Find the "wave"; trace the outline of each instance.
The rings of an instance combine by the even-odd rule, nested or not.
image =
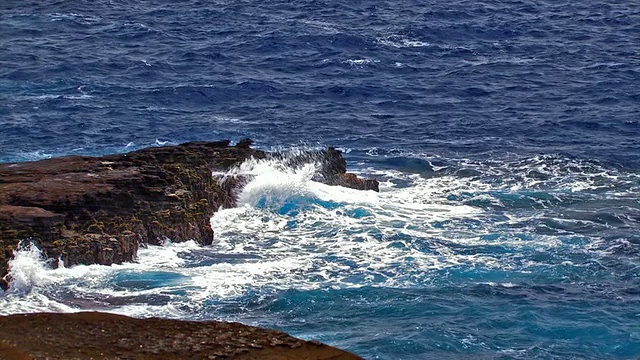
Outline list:
[[[341,62],[349,65],[352,67],[360,68],[368,65],[372,65],[381,62],[378,60],[366,58],[355,58],[353,59],[348,59]]]
[[[566,217],[582,201],[587,204],[593,201],[592,194],[581,200],[580,193],[594,190],[593,186],[580,188],[575,197],[559,195],[557,187],[569,181],[555,179],[564,176],[600,176],[608,180],[615,172],[592,163],[578,164],[554,158],[536,158],[505,163],[462,161],[455,163],[450,159],[433,159],[424,163],[427,173],[363,168],[358,172],[379,177],[380,192],[360,191],[314,182],[317,165],[312,162],[293,164],[286,156],[277,159],[249,160],[229,172],[213,175],[222,177],[243,175],[247,181],[237,194],[238,207],[220,210],[210,219],[216,240],[212,246],[202,247],[191,241],[141,249],[136,263],[109,266],[89,265],[51,269],[33,246],[17,251],[11,263],[11,290],[0,296],[0,312],[104,310],[135,316],[158,315],[177,318],[197,318],[217,313],[217,304],[235,302],[247,296],[260,296],[289,290],[350,289],[375,287],[411,289],[464,283],[497,284],[519,284],[535,274],[539,281],[553,283],[564,282],[567,276],[577,279],[604,279],[613,275],[608,270],[633,269],[633,241],[614,237],[619,226],[610,226],[611,218],[595,219],[598,213],[590,211]],[[555,189],[546,189],[522,176],[532,171],[549,175]],[[630,214],[615,213],[627,224],[636,225],[637,210],[629,209]],[[620,260],[621,250],[630,261],[613,261],[613,256]],[[606,236],[614,236],[605,243],[601,240]],[[475,170],[471,176],[462,168]]]
[[[621,195],[639,190],[640,173],[631,169],[620,167],[595,160],[574,158],[560,154],[548,154],[528,156],[517,156],[513,154],[504,154],[500,156],[490,156],[486,159],[445,157],[428,153],[416,152],[400,149],[385,149],[371,148],[366,151],[366,156],[370,158],[369,162],[383,168],[394,168],[427,176],[451,176],[464,178],[466,183],[476,187],[485,184],[484,188],[513,191],[528,190],[545,190],[551,192],[567,191],[572,192],[608,192],[612,195]]]
[[[377,42],[380,44],[396,48],[412,48],[427,47],[431,45],[426,42],[407,38],[397,35],[389,35],[391,36],[381,37],[377,38]]]

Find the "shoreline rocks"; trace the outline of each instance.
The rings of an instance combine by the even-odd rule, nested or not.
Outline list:
[[[233,147],[228,140],[213,142],[192,142],[174,146],[148,148],[124,154],[108,155],[99,157],[69,156],[32,162],[0,164],[0,279],[4,278],[8,271],[8,262],[20,240],[29,240],[38,246],[46,258],[63,260],[66,266],[81,264],[98,264],[107,265],[135,260],[139,246],[149,244],[160,245],[167,239],[178,242],[192,239],[202,245],[209,245],[215,240],[209,219],[221,207],[229,208],[235,205],[235,188],[242,179],[227,179],[223,181],[212,176],[212,171],[226,171],[250,158],[262,159],[281,156],[250,148],[252,141],[246,138]],[[346,172],[346,161],[338,150],[331,148],[323,151],[309,151],[287,160],[292,166],[311,161],[321,164],[315,179],[331,185],[338,185],[363,190],[378,190],[378,181],[359,178]],[[6,289],[9,284],[5,281],[0,281],[0,287]]]
[[[296,359],[319,360],[363,360],[358,356],[315,341],[308,341],[297,339],[279,331],[264,329],[241,324],[212,321],[189,321],[151,318],[137,319],[119,315],[95,312],[66,314],[48,313],[0,316],[0,359],[7,359],[155,359],[236,359],[291,360]]]

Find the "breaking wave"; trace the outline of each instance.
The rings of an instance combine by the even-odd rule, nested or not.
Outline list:
[[[213,246],[203,247],[192,241],[141,248],[137,262],[111,266],[91,265],[51,268],[34,246],[22,247],[11,262],[11,289],[0,297],[0,314],[21,312],[99,310],[138,316],[158,316],[174,318],[239,320],[263,326],[278,326],[278,319],[291,311],[306,319],[311,315],[300,308],[299,301],[330,301],[322,294],[327,291],[351,298],[359,290],[370,307],[406,301],[406,295],[417,292],[431,301],[451,301],[452,294],[461,293],[466,297],[502,295],[553,302],[558,291],[567,299],[590,298],[600,302],[612,296],[629,301],[639,301],[636,289],[640,238],[620,234],[620,228],[639,228],[640,212],[637,201],[632,195],[638,185],[637,174],[591,162],[581,162],[557,156],[520,159],[501,163],[404,156],[401,161],[411,164],[411,171],[395,164],[395,170],[379,170],[366,166],[355,170],[365,176],[375,176],[380,182],[380,192],[359,191],[314,181],[318,166],[312,162],[293,164],[286,158],[247,161],[234,170],[213,176],[245,176],[246,182],[237,194],[238,207],[220,210],[210,219],[217,238]],[[518,321],[520,308],[505,316],[497,304],[487,304],[486,315],[515,317],[510,321]],[[350,311],[362,311],[362,303],[352,298],[336,316],[349,317]],[[612,306],[609,322],[621,321],[620,308]],[[300,328],[298,333],[308,337],[323,336]],[[383,157],[385,161],[399,161],[396,155]],[[376,294],[379,304],[365,294]],[[414,172],[418,159],[422,170]],[[389,292],[382,297],[377,289]]]

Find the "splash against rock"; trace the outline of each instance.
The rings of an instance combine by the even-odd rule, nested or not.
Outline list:
[[[252,141],[246,138],[233,147],[228,140],[213,142],[191,142],[176,146],[154,147],[128,153],[98,157],[72,156],[22,163],[0,164],[0,278],[8,273],[7,263],[21,239],[31,241],[41,249],[45,257],[62,260],[66,266],[81,264],[98,264],[107,265],[134,260],[139,246],[147,244],[160,245],[167,239],[178,242],[192,239],[202,245],[212,244],[214,235],[209,222],[211,217],[220,207],[226,208],[235,206],[235,190],[243,183],[240,178],[224,181],[212,176],[212,171],[225,171],[251,158],[263,159],[268,156],[281,156],[250,148]],[[378,190],[377,180],[364,180],[346,172],[346,162],[338,150],[330,149],[299,154],[288,160],[294,164],[313,161],[319,163],[317,181],[364,190]],[[0,287],[8,287],[6,281],[0,281]]]

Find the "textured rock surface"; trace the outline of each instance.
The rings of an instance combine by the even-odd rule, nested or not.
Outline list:
[[[134,260],[140,243],[158,244],[167,238],[182,240],[194,239],[205,245],[213,242],[213,232],[208,221],[219,206],[233,206],[230,189],[225,189],[210,175],[213,168],[225,169],[240,163],[251,156],[264,157],[264,153],[256,150],[228,146],[229,141],[188,143],[179,146],[151,148],[124,154],[95,157],[72,156],[26,163],[0,164],[0,276],[4,276],[7,269],[7,262],[19,240],[32,239],[48,258],[62,258],[67,265],[83,264],[110,264]]]
[[[174,146],[150,148],[123,154],[94,157],[72,156],[25,163],[0,164],[0,279],[6,275],[8,261],[20,240],[31,240],[41,249],[46,257],[54,259],[62,258],[66,265],[85,264],[111,264],[134,260],[140,244],[160,244],[166,239],[177,241],[194,240],[203,245],[211,244],[214,236],[209,220],[218,207],[233,207],[235,200],[233,192],[240,179],[228,179],[221,181],[212,176],[212,171],[223,171],[240,164],[249,157],[262,158],[274,155],[250,148],[251,140],[245,139],[236,146],[229,146],[229,141],[211,142],[195,142]],[[330,148],[324,151],[307,152],[289,160],[292,164],[313,161],[320,164],[317,179],[330,184],[377,191],[377,181],[360,179],[354,175],[346,173],[346,162],[338,150]],[[0,287],[6,287],[6,283],[0,282]]]
[[[235,323],[211,322],[199,322],[159,319],[134,319],[125,316],[93,312],[69,314],[39,314],[0,316],[0,359],[192,359],[239,359],[290,360],[296,359],[319,360],[356,360],[361,358],[353,354],[313,341],[300,340],[278,331],[262,329]]]

